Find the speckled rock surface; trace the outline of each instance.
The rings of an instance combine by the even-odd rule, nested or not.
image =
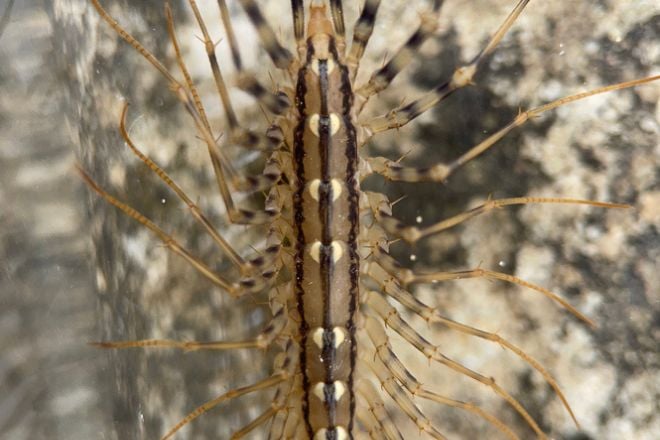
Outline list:
[[[222,270],[226,265],[184,209],[123,147],[116,127],[123,99],[130,101],[129,130],[142,149],[170,171],[221,226],[223,218],[205,152],[166,86],[132,50],[116,39],[84,0],[54,0],[43,11],[34,1],[20,4],[0,40],[0,79],[1,203],[11,209],[0,212],[2,373],[0,436],[15,439],[154,438],[200,402],[267,374],[270,359],[250,353],[99,352],[84,346],[88,340],[152,337],[191,339],[241,339],[258,331],[266,316],[254,297],[239,304],[228,302],[133,223],[84,190],[70,172],[74,160],[80,161],[109,191],[138,207]],[[535,291],[499,282],[464,280],[416,290],[419,297],[458,321],[502,335],[543,364],[558,380],[582,427],[578,430],[541,376],[500,347],[406,317],[447,355],[490,377],[520,400],[553,439],[653,439],[660,430],[660,399],[658,262],[660,86],[656,84],[575,103],[527,124],[450,178],[446,184],[396,185],[373,179],[366,184],[401,200],[394,211],[407,221],[429,223],[463,211],[488,199],[526,195],[586,198],[632,204],[633,210],[606,210],[576,206],[540,205],[502,209],[472,220],[412,249],[395,244],[397,257],[421,269],[457,270],[480,267],[505,272],[545,287],[567,299],[598,325],[591,329]],[[572,93],[657,72],[660,61],[660,7],[652,0],[610,0],[575,2],[532,2],[469,90],[459,91],[444,104],[401,131],[376,138],[369,151],[417,165],[450,160],[514,118],[517,111]],[[423,47],[422,60],[367,110],[378,114],[441,82],[456,64],[475,55],[512,6],[511,0],[446,0],[436,39]],[[475,402],[507,422],[523,438],[532,438],[531,432],[504,401],[486,388],[429,363],[394,337],[394,348],[426,386],[452,398]],[[111,13],[173,69],[160,1],[133,2],[104,0]],[[411,2],[384,2],[367,56],[363,77],[413,31],[423,0]],[[184,6],[176,2],[177,30],[215,125],[221,127],[223,118],[203,53]],[[180,438],[222,438],[257,414],[258,397],[201,418]],[[498,438],[502,435],[476,417],[434,404],[423,407],[449,439]],[[238,32],[250,67],[266,65],[246,19],[236,6]],[[261,113],[242,93],[232,92],[243,119],[263,127]],[[287,36],[288,1],[270,2],[267,17]],[[246,253],[256,240],[238,227],[227,232]],[[218,38],[215,2],[201,3]],[[248,168],[252,158],[242,155],[239,160]],[[355,7],[347,7],[347,20],[355,16]],[[221,61],[228,56],[221,43]]]

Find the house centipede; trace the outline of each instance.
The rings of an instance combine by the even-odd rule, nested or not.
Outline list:
[[[508,281],[530,287],[547,296],[550,296],[557,301],[562,301],[558,297],[554,297],[552,293],[543,289],[538,286],[525,285],[523,281],[515,279],[498,272],[485,270],[480,268],[468,273],[467,271],[460,272],[455,272],[451,274],[444,273],[440,274],[419,274],[415,275],[411,272],[400,267],[398,263],[390,258],[386,252],[385,246],[376,246],[370,244],[372,251],[367,253],[367,258],[377,259],[373,264],[375,272],[371,274],[375,278],[374,282],[380,286],[390,297],[404,301],[405,303],[407,297],[409,301],[413,301],[412,297],[406,295],[404,284],[422,282],[431,280],[455,278],[463,277],[478,276]],[[381,355],[384,357],[380,361],[388,360],[394,362],[394,357],[387,357],[392,355],[388,344],[381,339],[383,337],[381,325],[376,325],[378,319],[388,319],[389,326],[399,326],[398,328],[405,333],[404,328],[405,323],[400,317],[398,313],[388,303],[383,301],[383,298],[376,293],[369,293],[367,289],[359,294],[364,297],[364,301],[368,301],[368,305],[377,316],[367,321],[364,325],[368,329],[373,343],[372,350],[375,350],[374,346],[380,348],[376,350],[376,355]],[[385,200],[381,200],[377,198],[375,199],[379,204],[378,209],[374,209],[371,215],[378,221],[386,225],[385,228],[388,232],[398,234],[402,238],[412,242],[417,241],[417,236],[421,230],[411,228],[403,229],[398,224],[393,221],[389,215],[390,203]],[[415,175],[413,170],[406,168],[402,168],[397,164],[385,159],[379,159],[370,164],[374,168],[378,168],[382,172],[390,172],[389,177],[409,179],[418,179],[420,175]],[[505,398],[517,412],[521,413],[522,418],[527,420],[528,424],[535,430],[540,438],[544,435],[540,427],[536,426],[536,423],[532,417],[528,415],[526,411],[516,403],[514,398],[504,391],[499,394]],[[362,414],[365,420],[369,420],[369,413],[376,417],[376,422],[373,421],[369,422],[365,421],[366,424],[372,423],[372,426],[378,426],[377,423],[382,423],[388,435],[395,436],[396,429],[392,423],[387,423],[387,419],[378,419],[377,414],[385,414],[380,412],[380,406],[371,407],[368,412]],[[516,434],[508,429],[504,423],[500,422],[492,416],[481,414],[482,418],[501,431],[500,434],[507,435],[515,438]],[[398,401],[398,405],[406,406],[405,402],[409,402],[408,401],[403,390],[402,394],[398,394],[396,382],[392,382],[390,378],[386,377],[384,383],[389,384],[393,383],[392,392]],[[399,287],[391,283],[378,284],[378,280],[384,280],[397,273],[404,274],[408,279],[404,282],[402,279]],[[264,98],[264,106],[276,110],[279,102],[278,99],[283,97],[280,95],[268,95]],[[538,198],[534,200],[528,199],[518,199],[512,198],[503,203],[518,204],[532,202],[557,202],[561,200],[555,200]],[[260,137],[253,133],[241,132],[240,135],[245,137],[238,137],[242,141],[248,140],[252,143],[256,137],[261,142],[267,142],[269,138]],[[404,370],[395,371],[387,370],[387,367],[383,361],[381,365],[376,367],[376,375],[385,373],[387,377],[388,372],[393,375],[396,373],[401,374]],[[420,345],[422,349],[430,349],[422,339],[418,339],[420,336],[413,333],[412,339],[407,340],[412,345]],[[202,125],[197,127],[204,133],[207,143],[211,144],[215,144],[215,136],[210,136],[210,130],[206,128]],[[432,434],[436,428],[430,424],[425,424],[425,422],[418,420],[418,427],[427,431]],[[438,232],[452,223],[452,220],[448,223],[437,223],[434,229],[429,229],[429,234]],[[493,202],[487,201],[482,210],[473,211],[468,216],[472,216],[481,213],[481,211],[489,209],[496,206]],[[384,128],[390,128],[383,125],[377,125],[384,123],[390,123],[389,119],[380,119],[371,128],[376,130]],[[98,192],[109,198],[108,194],[102,189],[94,184],[90,179],[86,177],[90,185]],[[422,394],[431,399],[442,400],[442,398],[425,389]],[[122,121],[122,128],[127,142],[131,145],[129,131]],[[438,355],[438,359],[433,358],[439,361],[448,362],[453,368],[461,369],[461,367],[445,359]],[[199,109],[189,107],[189,111],[197,116],[201,120],[203,120],[200,115],[202,113]],[[179,91],[188,89],[188,93],[192,93],[192,88],[191,83],[181,83],[178,84],[184,84],[183,88],[178,89]],[[622,205],[609,204],[603,203],[599,206],[613,208],[622,207]],[[119,347],[121,344],[113,342],[104,343],[106,347]],[[215,151],[210,147],[214,154],[218,156],[213,160],[226,160],[220,156],[221,152]],[[371,398],[378,399],[370,391],[366,389],[362,391]],[[195,101],[188,96],[183,99],[189,106]],[[531,361],[537,371],[545,371],[541,366],[535,363],[535,361]],[[330,118],[329,124],[326,130],[334,131],[332,118]],[[497,392],[501,392],[498,385],[491,383],[490,387]],[[515,353],[518,349],[514,347],[507,342],[507,347]],[[468,407],[468,410],[477,413],[476,417],[479,417],[480,413],[472,407]],[[519,2],[518,7],[521,11],[527,2]],[[245,425],[249,428],[257,427],[255,422]],[[339,21],[335,16],[335,21],[333,29],[337,30],[337,24]],[[390,242],[382,237],[377,243]],[[274,382],[262,382],[263,386],[272,385]],[[588,202],[580,202],[578,203],[591,204],[595,204],[599,207],[597,202]],[[444,171],[442,167],[434,169],[442,174]],[[482,382],[490,382],[487,378],[480,376]],[[654,78],[647,78],[638,82],[648,82]],[[259,260],[263,257],[258,257],[254,264],[260,266]],[[582,316],[577,310],[571,309],[577,316]],[[419,410],[409,407],[408,410],[414,413]],[[160,343],[151,343],[151,345],[168,345],[162,342]],[[263,422],[266,416],[256,419],[259,422]],[[378,2],[370,2],[371,6],[375,8]],[[188,349],[195,348],[201,348],[188,345],[184,347]],[[273,416],[272,411],[270,414],[267,409],[263,414]],[[280,49],[276,47],[271,47],[273,53]],[[369,12],[369,4],[362,10]],[[520,113],[526,118],[532,115],[530,114]],[[454,223],[463,219],[459,217],[454,219]],[[547,107],[539,107],[543,111],[550,109]],[[432,319],[438,319],[447,324],[449,321],[442,321],[442,317]],[[332,252],[325,257],[332,259]],[[190,424],[190,429],[194,429],[194,422]],[[187,356],[188,358],[198,353],[191,353]],[[250,77],[244,77],[245,82],[249,81]],[[444,402],[451,404],[453,402],[445,399]],[[303,436],[303,433],[292,434],[292,435]],[[169,22],[172,27],[174,21],[170,19]],[[626,83],[626,87],[634,85],[631,83]],[[418,308],[418,310],[422,315],[424,311]],[[247,433],[247,429],[239,432],[242,433]],[[392,411],[391,406],[388,410],[391,415]],[[341,58],[336,58],[335,61],[339,62]],[[222,285],[225,289],[230,286],[226,285]],[[515,119],[523,123],[527,121]],[[567,304],[562,302],[562,305],[569,307]],[[164,237],[166,242],[170,238]],[[408,304],[414,306],[415,304],[409,302]],[[129,343],[123,345],[137,345]],[[434,436],[441,436],[437,432]],[[430,320],[429,314],[425,317]],[[159,170],[151,165],[149,165],[154,169]],[[241,215],[238,210],[236,215]],[[524,358],[528,355],[521,354]],[[248,88],[243,82],[244,88]],[[235,255],[236,261],[240,261]],[[362,264],[367,265],[366,260]],[[202,272],[207,271],[203,267]],[[392,414],[393,418],[398,415]],[[188,256],[184,255],[184,258],[189,258]],[[405,114],[405,111],[398,114]],[[431,357],[436,356],[435,352]],[[510,24],[514,24],[512,19]],[[233,121],[229,121],[230,126]],[[418,303],[415,307],[420,307]],[[464,331],[468,329],[462,327]],[[382,344],[377,344],[379,340]],[[326,394],[331,392],[326,390]],[[458,405],[455,401],[453,405]],[[204,417],[214,417],[208,415]],[[278,137],[275,133],[274,138]],[[566,203],[571,201],[564,200]],[[203,217],[202,222],[206,221]],[[424,231],[420,232],[423,236]],[[338,17],[342,14],[336,14]],[[148,160],[144,159],[142,160],[148,162]],[[249,4],[250,2],[242,2]],[[266,101],[270,98],[270,102]],[[290,181],[294,179],[286,179]],[[190,207],[190,203],[186,202]],[[197,260],[189,260],[194,262]],[[409,387],[408,391],[412,391]],[[398,115],[394,114],[395,118]],[[431,171],[426,172],[431,174]],[[332,3],[336,5],[339,3]],[[248,281],[246,285],[250,284]],[[176,344],[169,344],[176,346]],[[369,346],[367,343],[365,347]],[[468,371],[462,370],[466,373]],[[396,363],[394,365],[400,365]],[[272,135],[273,133],[268,133]]]

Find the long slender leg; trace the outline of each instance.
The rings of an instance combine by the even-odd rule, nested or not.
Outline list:
[[[380,282],[382,291],[429,322],[439,323],[453,330],[481,338],[498,344],[513,353],[540,373],[546,381],[553,389],[578,428],[579,424],[566,398],[556,380],[538,361],[510,342],[498,335],[480,330],[457,322],[440,315],[437,311],[418,300],[409,292],[403,289],[391,281]],[[369,292],[365,299],[372,310],[379,314],[386,324],[407,339],[415,340],[421,337],[401,318],[396,310],[377,292]],[[419,342],[423,345],[429,342]]]
[[[224,170],[227,169],[231,171],[230,162],[223,154],[212,134],[208,121],[204,115],[203,107],[181,54],[175,32],[171,10],[166,3],[166,11],[169,35],[175,50],[177,61],[192,94],[196,97],[195,106],[196,111],[190,111],[198,130],[206,142],[211,158],[219,189],[227,210],[230,222],[240,224],[262,224],[271,222],[280,213],[268,209],[259,212],[237,209],[227,183]],[[260,145],[258,138],[253,138],[250,133],[237,129],[248,137],[244,141],[248,145]],[[227,94],[227,104],[232,108]],[[232,126],[230,119],[236,119],[228,117],[228,123]],[[220,87],[224,86],[224,82],[220,82]]]
[[[389,326],[403,337],[407,341],[430,360],[437,362],[492,389],[495,393],[508,402],[511,407],[515,409],[526,422],[542,440],[547,438],[536,422],[518,400],[497,385],[494,379],[486,377],[474,371],[451,359],[440,352],[439,348],[433,345],[402,320],[396,320],[392,318],[396,315],[392,314],[388,315],[385,324]],[[375,330],[380,329],[384,335],[383,327],[379,323],[371,324],[367,320],[367,329],[370,330],[370,337],[374,338],[374,344],[379,352],[387,349],[387,338],[383,339],[381,334],[375,332]],[[394,365],[386,360],[382,360],[386,366]],[[371,332],[374,332],[373,337]]]
[[[434,10],[432,13],[421,16],[421,21],[419,26],[406,42],[388,62],[381,68],[373,73],[368,83],[358,88],[356,94],[361,96],[364,101],[361,105],[362,108],[369,98],[385,89],[392,81],[410,62],[414,57],[420,46],[434,33],[437,28],[438,14]]]
[[[381,427],[383,432],[388,440],[403,440],[403,437],[388,413],[382,400],[371,382],[367,380],[361,380],[357,382],[357,388],[358,394],[366,400],[371,411]]]
[[[595,328],[595,323],[581,313],[574,307],[564,299],[549,290],[514,276],[503,273],[480,268],[469,270],[445,272],[431,272],[419,273],[407,268],[403,267],[380,247],[376,247],[373,251],[375,258],[379,265],[385,269],[390,275],[396,277],[404,288],[412,284],[425,283],[433,283],[441,281],[475,278],[483,278],[491,280],[499,280],[525,287],[540,293],[558,304],[576,317],[590,326]]]
[[[492,37],[488,43],[474,59],[465,65],[455,70],[451,79],[420,98],[407,105],[391,110],[388,114],[377,117],[364,124],[365,128],[373,134],[403,126],[418,116],[431,108],[457,90],[471,84],[477,70],[484,58],[491,54],[518,17],[530,0],[519,0],[516,6]]]
[[[294,361],[297,349],[293,343],[289,342],[286,347],[282,363],[273,375],[267,378],[251,385],[233,389],[220,396],[201,405],[187,415],[164,435],[161,440],[165,440],[169,439],[178,431],[183,427],[210,410],[222,403],[241,396],[247,394],[273,387],[291,378],[295,365]]]
[[[138,149],[130,137],[126,128],[126,118],[128,107],[128,103],[126,103],[122,110],[120,125],[120,132],[126,143],[133,153],[159,177],[169,188],[173,190],[176,194],[187,206],[195,218],[205,229],[223,251],[227,254],[230,259],[239,269],[242,273],[246,272],[248,268],[246,262],[220,234],[198,207],[173,180],[169,177],[167,173]]]
[[[364,53],[365,48],[370,38],[373,31],[377,11],[380,5],[380,0],[366,0],[363,10],[355,26],[352,45],[348,54],[346,63],[351,75],[351,81],[354,81],[358,70],[360,61]]]
[[[481,205],[467,211],[434,224],[421,228],[414,226],[406,226],[383,209],[375,209],[375,215],[380,225],[389,233],[398,237],[411,244],[418,242],[422,238],[430,236],[455,226],[469,219],[497,208],[501,208],[506,206],[534,204],[569,204],[586,205],[604,208],[625,209],[630,208],[630,205],[579,199],[563,198],[528,197],[515,197],[517,198],[492,199]]]
[[[276,311],[270,321],[256,338],[244,341],[182,341],[166,339],[151,339],[135,340],[90,342],[89,344],[98,348],[109,349],[146,348],[173,348],[185,351],[212,350],[258,349],[262,350],[268,348],[282,332],[286,325],[288,318],[286,312],[286,305],[281,294],[278,299],[280,302],[274,306]]]
[[[431,181],[444,181],[454,172],[466,163],[484,153],[511,131],[546,112],[576,101],[600,94],[633,87],[660,79],[660,74],[640,79],[620,83],[564,97],[541,106],[520,113],[512,122],[484,140],[450,163],[441,163],[431,166],[422,168],[404,167],[397,162],[381,157],[366,158],[369,172],[377,173],[390,180],[410,182]]]
[[[399,384],[395,376],[391,374],[386,365],[379,354],[379,347],[382,341],[373,341],[376,348],[376,356],[371,356],[367,357],[363,353],[360,359],[362,363],[373,371],[380,383],[381,387],[385,390],[404,413],[416,424],[420,431],[425,432],[433,438],[441,440],[447,440],[432,424],[428,418],[424,414],[415,404],[410,397],[406,389]]]
[[[122,211],[128,216],[139,222],[153,232],[169,250],[183,258],[202,275],[231,295],[237,297],[247,293],[261,291],[275,281],[275,276],[279,270],[278,266],[275,270],[269,269],[257,275],[247,275],[235,282],[231,282],[215,273],[212,269],[200,260],[189,253],[174,237],[167,233],[142,214],[130,206],[120,201],[105,191],[80,167],[76,166],[77,171],[88,186],[108,202]],[[264,266],[258,258],[247,263],[256,268]],[[277,253],[279,248],[275,246],[267,249],[270,254]]]
[[[170,439],[173,435],[183,427],[210,410],[222,403],[241,396],[247,394],[270,388],[282,382],[288,378],[288,373],[284,372],[279,372],[261,381],[251,385],[234,389],[212,400],[205,403],[197,408],[186,416],[163,436],[162,440]]]
[[[264,48],[269,55],[275,66],[281,69],[286,70],[292,66],[294,58],[290,52],[280,44],[274,32],[263,16],[258,6],[254,0],[239,0],[242,6],[259,35],[262,44]]]
[[[370,338],[376,347],[377,355],[387,369],[413,396],[417,396],[422,398],[465,410],[477,415],[493,425],[510,438],[514,440],[519,440],[517,436],[500,420],[484,411],[475,405],[448,398],[423,388],[422,384],[417,380],[403,364],[392,350],[388,337],[382,324],[372,317],[368,317],[366,327]],[[389,321],[384,321],[385,326],[389,325]]]
[[[299,52],[301,48],[305,44],[304,40],[305,32],[305,28],[304,5],[302,0],[291,0],[293,20],[294,35]]]
[[[232,53],[232,59],[239,74],[238,86],[248,92],[261,102],[267,109],[276,114],[280,114],[289,107],[290,103],[286,95],[276,95],[267,91],[253,76],[244,71],[242,62],[225,0],[218,0],[221,15]],[[191,8],[202,33],[207,54],[211,67],[216,85],[221,97],[223,105],[226,109],[229,108],[232,114],[231,105],[227,90],[215,52],[215,45],[211,39],[202,16],[194,0],[189,0]],[[234,137],[238,143],[246,139],[252,142],[257,139],[257,145],[252,148],[264,149],[271,148],[274,141],[259,136],[252,132],[247,131],[238,127],[234,116],[234,125],[230,124]]]
[[[107,201],[122,211],[127,215],[140,223],[152,231],[162,241],[164,245],[174,253],[179,255],[187,261],[199,272],[212,282],[226,291],[233,296],[239,296],[240,287],[234,283],[232,283],[216,274],[213,270],[196,258],[191,255],[181,244],[168,234],[139,212],[115,198],[105,191],[81,168],[77,166],[77,171],[88,186]]]
[[[346,32],[345,27],[344,14],[342,0],[330,0],[330,5],[332,17],[338,50],[339,53],[343,55],[345,48],[345,36]]]
[[[139,53],[168,80],[172,91],[182,103],[185,109],[191,116],[199,133],[207,145],[214,169],[219,189],[232,223],[247,224],[259,224],[268,223],[280,214],[268,210],[258,213],[236,209],[226,179],[224,169],[233,172],[230,163],[218,146],[202,107],[199,97],[182,60],[174,33],[172,16],[170,8],[166,5],[166,13],[168,17],[168,31],[175,47],[177,54],[177,60],[189,87],[179,82],[159,60],[131,35],[118,24],[103,8],[98,0],[91,0],[102,19],[108,23],[115,32]]]
[[[238,431],[232,434],[231,439],[234,440],[242,439],[259,426],[263,424],[270,419],[274,417],[277,412],[281,410],[279,409],[281,408],[271,407],[266,410],[260,415],[242,428]]]

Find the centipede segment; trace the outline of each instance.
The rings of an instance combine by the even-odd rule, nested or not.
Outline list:
[[[283,79],[281,90],[271,90],[245,68],[225,0],[217,1],[239,87],[248,92],[269,114],[270,126],[261,133],[244,127],[231,101],[214,41],[194,0],[188,2],[203,39],[211,71],[226,120],[224,137],[214,132],[180,49],[172,10],[166,4],[164,12],[179,74],[172,72],[105,11],[99,0],[90,0],[104,21],[170,83],[170,88],[194,122],[198,137],[205,142],[229,222],[266,229],[267,245],[256,258],[246,259],[167,173],[139,149],[126,128],[127,106],[122,112],[119,128],[127,146],[180,200],[233,266],[233,272],[218,274],[171,235],[134,208],[112,196],[79,167],[82,178],[92,190],[152,232],[166,246],[224,292],[234,297],[266,293],[273,317],[260,334],[241,341],[183,341],[156,339],[98,342],[93,345],[109,349],[144,348],[172,348],[187,351],[210,350],[265,349],[278,353],[271,374],[255,383],[233,389],[193,409],[163,435],[163,439],[175,438],[187,424],[227,402],[250,393],[263,393],[268,404],[252,422],[235,430],[233,439],[255,434],[256,438],[334,440],[359,438],[402,439],[401,419],[425,436],[443,440],[442,422],[426,415],[419,404],[420,399],[453,407],[492,425],[504,438],[517,439],[522,435],[475,403],[444,395],[430,383],[422,383],[396,353],[391,338],[393,331],[431,363],[460,374],[503,399],[541,440],[547,437],[539,423],[516,397],[484,372],[477,372],[451,358],[413,326],[409,317],[415,315],[431,324],[497,344],[524,362],[551,387],[577,425],[574,414],[556,379],[537,360],[503,336],[452,320],[416,297],[410,285],[480,277],[518,285],[542,296],[590,326],[594,323],[561,297],[542,287],[508,274],[480,267],[449,272],[418,272],[405,268],[389,253],[389,243],[400,239],[412,245],[492,210],[514,205],[559,204],[618,209],[628,205],[567,198],[516,197],[492,200],[463,213],[427,226],[405,225],[392,215],[392,204],[385,194],[363,191],[360,183],[371,174],[408,182],[443,181],[469,161],[485,153],[505,135],[540,114],[584,98],[657,80],[658,76],[622,83],[567,97],[527,111],[450,163],[413,168],[383,157],[368,157],[365,146],[379,133],[400,128],[462,88],[471,85],[476,73],[521,15],[530,0],[519,0],[480,52],[426,95],[374,118],[361,117],[368,100],[389,87],[395,77],[409,65],[421,45],[434,34],[443,1],[430,2],[416,30],[364,84],[355,84],[360,63],[374,31],[381,0],[366,0],[352,28],[341,0],[291,1],[295,49],[286,49],[254,0],[239,0],[263,47]],[[258,151],[267,157],[262,175],[241,176],[232,164],[227,145]],[[267,192],[263,210],[241,209],[234,201],[234,192]]]

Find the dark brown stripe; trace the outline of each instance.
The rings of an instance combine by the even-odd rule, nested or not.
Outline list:
[[[299,362],[302,378],[303,396],[301,404],[307,432],[310,439],[314,436],[309,421],[309,379],[307,375],[306,356],[307,337],[309,330],[309,325],[305,319],[304,308],[304,289],[303,285],[304,275],[304,257],[306,242],[302,227],[305,220],[303,210],[303,198],[305,186],[304,154],[305,155],[303,138],[307,116],[305,105],[305,95],[307,91],[305,76],[307,68],[314,51],[310,43],[308,50],[306,65],[299,70],[296,88],[296,107],[299,114],[299,120],[294,132],[293,156],[297,181],[297,186],[293,198],[294,220],[294,229],[296,233],[295,260],[295,292],[298,312],[300,316],[299,332],[301,339]]]

